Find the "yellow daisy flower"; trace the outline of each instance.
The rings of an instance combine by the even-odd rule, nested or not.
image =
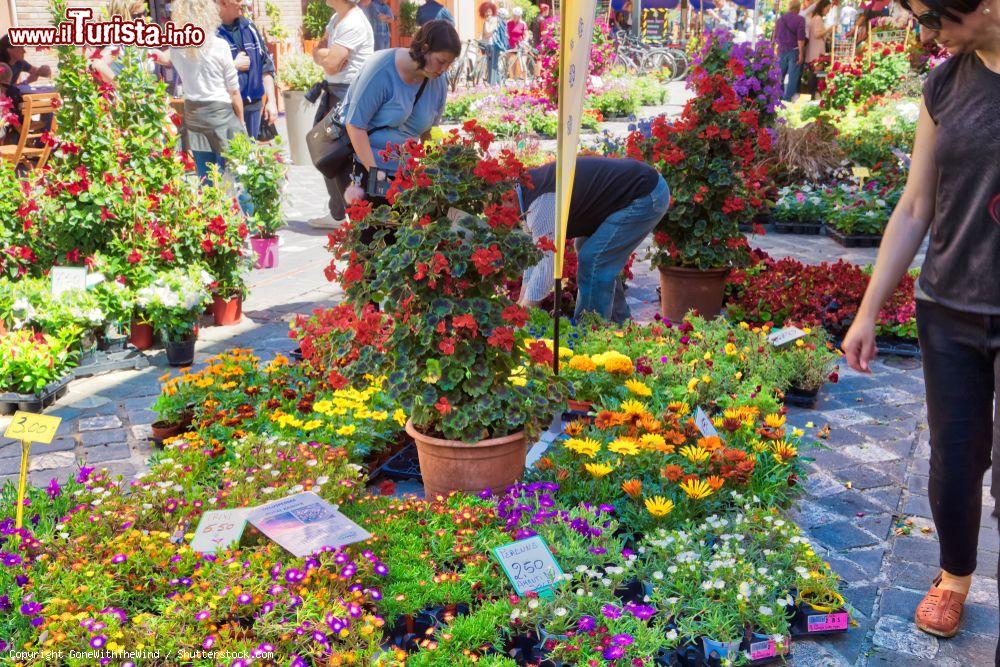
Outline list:
[[[785,424],[786,420],[785,416],[774,413],[767,415],[764,420],[765,425],[772,429],[780,428]]]
[[[646,433],[639,438],[639,441],[642,446],[647,449],[659,451],[664,451],[667,446],[664,437],[656,433]]]
[[[684,481],[680,484],[680,488],[692,499],[697,500],[703,499],[712,495],[713,490],[709,483],[703,480],[693,479]]]
[[[678,417],[682,417],[690,413],[690,407],[687,403],[679,401],[675,401],[668,404],[668,410],[678,415]]]
[[[638,396],[647,397],[652,396],[652,390],[644,383],[638,380],[630,379],[625,382],[626,388],[632,393]]]
[[[344,436],[349,436],[354,434],[356,430],[356,426],[352,424],[341,426],[341,427],[337,429],[336,434]]]
[[[788,464],[791,460],[797,456],[797,449],[793,446],[784,441],[775,441],[771,446],[774,459],[781,464]]]
[[[680,449],[679,453],[686,458],[692,463],[697,464],[707,461],[710,457],[710,453],[706,450],[700,447],[688,445]]]
[[[628,438],[619,438],[608,445],[608,451],[625,456],[633,456],[639,453],[639,447],[635,440]]]
[[[588,463],[584,465],[585,470],[595,478],[601,478],[612,472],[614,468],[608,464],[598,463]]]
[[[601,447],[599,442],[590,438],[584,439],[572,438],[565,441],[565,447],[578,454],[592,458],[600,451]]]
[[[663,517],[670,513],[674,507],[673,501],[660,496],[655,496],[654,498],[645,498],[645,507],[650,514],[655,517]]]
[[[625,413],[626,415],[643,417],[649,415],[647,406],[640,402],[632,399],[624,400],[619,407],[619,412]]]

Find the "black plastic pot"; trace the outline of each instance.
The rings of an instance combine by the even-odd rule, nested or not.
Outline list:
[[[20,411],[35,413],[40,413],[65,394],[71,375],[67,375],[62,378],[46,385],[42,390],[33,394],[24,394],[13,392],[6,392],[0,393],[0,415],[5,415]]]
[[[615,590],[615,595],[626,604],[630,602],[638,604],[643,602],[646,595],[650,592],[646,583],[634,577],[620,584],[620,586]]]
[[[786,405],[810,409],[814,409],[818,401],[819,388],[809,391],[804,390],[793,387],[785,392],[784,402]]]
[[[196,339],[192,337],[190,340],[176,341],[167,341],[165,345],[168,362],[169,365],[174,367],[189,366],[193,363],[194,359]]]
[[[919,343],[916,339],[910,339],[893,336],[876,336],[876,344],[879,355],[891,355],[910,358],[921,358]]]
[[[882,239],[882,235],[858,234],[846,234],[828,225],[825,230],[827,236],[842,246],[850,248],[859,247],[879,247]]]

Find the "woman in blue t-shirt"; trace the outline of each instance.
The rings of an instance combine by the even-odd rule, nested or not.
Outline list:
[[[356,154],[356,161],[364,169],[355,169],[355,173],[360,173],[362,187],[366,187],[370,169],[377,168],[394,174],[398,166],[395,160],[382,156],[388,144],[400,145],[411,139],[422,138],[439,122],[444,110],[448,87],[446,73],[461,51],[461,40],[453,25],[445,20],[434,20],[420,28],[409,49],[398,48],[381,51],[370,57],[346,93],[340,116]],[[349,185],[351,173],[340,176],[343,191]],[[384,203],[384,199],[371,197],[373,205]]]

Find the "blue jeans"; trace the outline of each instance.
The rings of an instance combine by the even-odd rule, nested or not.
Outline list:
[[[784,84],[784,93],[782,99],[786,101],[791,101],[798,92],[798,89],[802,71],[802,64],[798,62],[799,55],[799,51],[797,48],[782,54],[779,59],[782,76],[782,81]]]
[[[651,194],[634,199],[629,205],[607,217],[600,225],[592,236],[575,240],[579,261],[578,272],[578,294],[574,318],[579,318],[583,312],[592,311],[618,324],[631,317],[630,310],[625,300],[624,287],[619,277],[630,256],[661,220],[669,207],[670,197],[669,188],[661,175]]]
[[[501,55],[499,49],[492,46],[489,47],[487,52],[488,64],[488,79],[487,83],[490,85],[498,85],[501,83],[500,66],[500,59]]]
[[[260,132],[262,121],[262,110],[263,104],[262,99],[258,101],[244,104],[244,119],[247,129],[247,133],[250,138],[256,139]]]
[[[192,156],[196,166],[196,172],[201,179],[207,179],[208,175],[208,165],[213,164],[218,165],[221,174],[225,169],[225,161],[220,154],[209,151],[192,151]]]

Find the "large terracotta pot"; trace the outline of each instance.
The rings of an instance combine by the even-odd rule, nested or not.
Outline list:
[[[214,294],[211,308],[215,326],[229,326],[237,324],[241,321],[242,315],[242,306],[243,300],[242,296],[237,296],[229,299],[225,299]]]
[[[471,443],[435,438],[419,433],[409,420],[404,429],[415,440],[426,497],[445,495],[452,491],[460,491],[474,495],[485,489],[502,490],[519,479],[524,471],[528,445],[523,431],[508,436]]]
[[[718,269],[704,270],[676,267],[660,267],[661,307],[661,315],[673,322],[680,322],[689,310],[696,309],[704,318],[714,318],[722,311],[725,283],[731,269]]]
[[[130,342],[137,350],[145,350],[151,348],[154,343],[154,334],[153,327],[147,323],[143,323],[133,320],[130,326]]]

